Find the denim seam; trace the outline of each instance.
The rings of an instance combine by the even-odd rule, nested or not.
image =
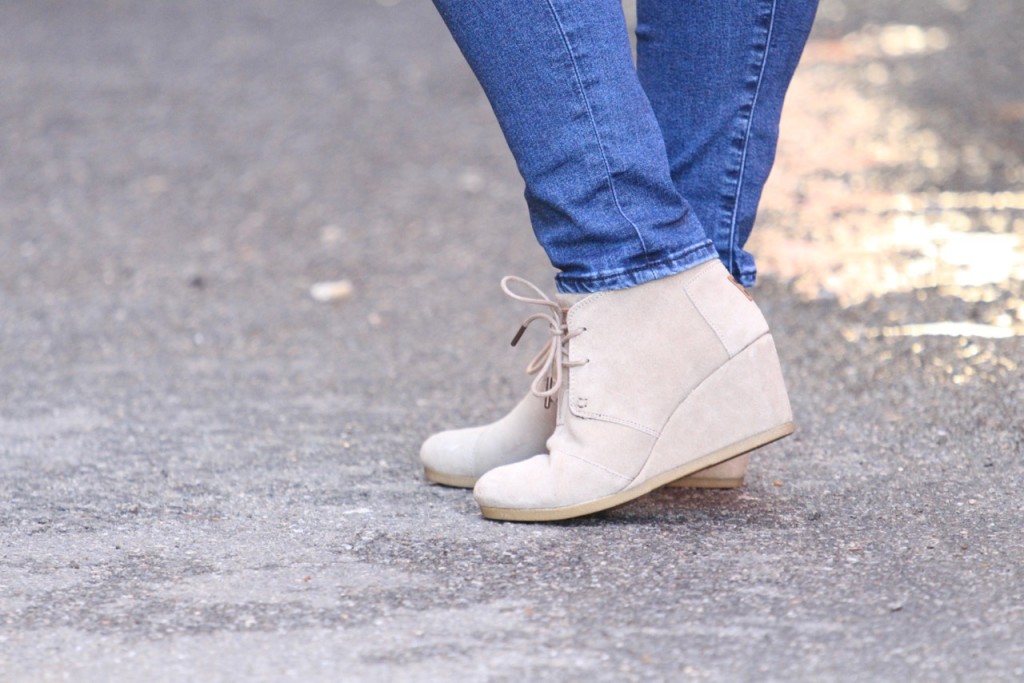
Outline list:
[[[762,54],[755,88],[751,102],[751,107],[743,137],[743,144],[735,191],[732,215],[730,221],[729,246],[729,271],[733,272],[735,268],[735,240],[739,206],[741,196],[750,137],[758,99],[770,49],[777,7],[777,0],[772,0],[770,16],[764,50]]]
[[[604,281],[624,276],[630,276],[643,271],[652,271],[660,267],[674,264],[693,254],[706,250],[711,254],[708,259],[717,258],[717,253],[711,240],[706,240],[699,244],[688,248],[683,251],[661,259],[656,262],[633,268],[621,269],[613,271],[609,271],[586,277],[565,277],[560,274],[556,278],[563,283],[582,283],[597,284]]]
[[[569,57],[577,85],[580,90],[580,95],[586,109],[606,171],[606,180],[616,208],[621,217],[632,227],[640,244],[645,260],[649,259],[649,253],[646,244],[638,227],[626,214],[620,202],[615,186],[610,165],[603,140],[600,134],[591,104],[587,96],[586,89],[579,71],[577,60],[552,0],[547,0],[547,5],[551,13]]]

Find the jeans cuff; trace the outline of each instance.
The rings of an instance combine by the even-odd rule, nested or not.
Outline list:
[[[581,294],[628,288],[673,275],[719,257],[711,241],[708,241],[692,246],[681,252],[648,264],[632,269],[601,273],[584,277],[566,277],[561,274],[556,275],[556,287],[559,292]]]

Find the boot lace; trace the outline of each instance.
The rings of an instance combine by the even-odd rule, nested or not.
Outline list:
[[[546,322],[550,336],[544,346],[529,363],[526,370],[528,374],[536,376],[531,384],[531,393],[540,398],[545,398],[545,408],[549,408],[563,385],[564,369],[587,364],[584,360],[570,361],[569,356],[568,341],[584,332],[585,328],[569,330],[565,313],[560,304],[546,296],[537,286],[522,278],[514,276],[505,276],[500,283],[505,294],[520,302],[541,306],[547,309],[529,316],[523,320],[518,331],[512,340],[511,345],[516,346],[529,326],[540,319]],[[524,287],[534,296],[519,294],[512,290],[513,285]]]

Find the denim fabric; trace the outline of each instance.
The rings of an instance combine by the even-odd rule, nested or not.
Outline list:
[[[664,133],[674,184],[694,209],[727,269],[744,285],[752,285],[757,275],[753,257],[742,249],[752,231],[762,188],[773,164],[783,100],[813,22],[818,0],[638,0],[637,63],[638,75]]]
[[[731,260],[735,274],[754,273],[742,246],[753,222],[753,212],[773,156],[780,101],[804,41],[815,0],[726,0],[726,10],[709,1],[646,0],[639,76],[633,64],[620,0],[433,0],[488,97],[526,185],[525,195],[536,237],[559,272],[556,278],[559,291],[581,293],[628,287],[679,272],[720,255]],[[780,7],[801,7],[799,30],[786,25]],[[687,101],[708,96],[701,83],[718,81],[724,91],[707,103]],[[701,78],[697,85],[678,80],[699,71]],[[690,47],[695,34],[703,50]],[[656,108],[644,88],[655,93]],[[714,39],[727,34],[720,47]],[[708,216],[708,232],[700,221]],[[775,98],[762,106],[764,96]],[[719,142],[720,130],[729,136]]]

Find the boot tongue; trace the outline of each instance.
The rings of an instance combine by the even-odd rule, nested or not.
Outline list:
[[[566,414],[566,397],[571,375],[567,367],[563,379],[563,384],[557,396],[556,405],[556,425],[561,425],[565,422]],[[587,293],[580,294],[556,292],[555,300],[561,308],[563,312],[563,323],[567,318],[569,309],[573,306],[591,295]]]
[[[590,295],[586,293],[582,294],[557,292],[556,295],[556,302],[565,310],[566,310]]]

